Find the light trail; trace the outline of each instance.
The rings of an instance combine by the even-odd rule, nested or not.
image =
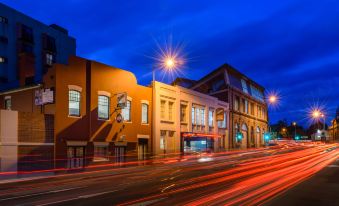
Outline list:
[[[258,187],[262,187],[267,184],[268,185],[266,189],[270,189],[272,195],[276,194],[303,180],[312,175],[324,167],[332,161],[338,156],[338,149],[328,152],[322,153],[325,149],[333,148],[333,145],[325,145],[317,148],[311,148],[304,150],[281,155],[276,155],[269,161],[258,162],[241,166],[221,172],[189,179],[176,183],[175,188],[165,193],[153,195],[124,203],[119,205],[124,205],[137,204],[142,202],[173,195],[201,188],[206,188],[214,185],[228,183],[234,181],[240,181],[235,188],[230,187],[226,184],[225,187],[229,187],[220,193],[212,194],[214,193],[207,192],[205,199],[200,199],[192,202],[188,205],[211,205],[213,200],[217,200],[225,195],[229,195],[228,200],[242,195],[243,197],[238,200],[234,200],[234,202],[244,201],[247,198],[253,197],[249,191],[253,190]],[[249,192],[249,194],[239,193],[235,192],[244,191]],[[296,176],[292,174],[299,172],[303,175]],[[222,204],[233,205],[226,203],[225,199],[222,199]],[[274,189],[277,183],[281,189]],[[286,177],[286,174],[290,174],[290,177]],[[263,190],[259,190],[259,193],[263,193]],[[277,180],[282,179],[281,182]],[[306,170],[306,172],[301,171]]]
[[[274,147],[229,151],[217,153],[205,153],[190,155],[176,155],[150,160],[144,160],[148,164],[140,166],[138,161],[127,162],[121,167],[115,166],[111,168],[113,164],[104,164],[110,168],[95,167],[85,168],[90,170],[78,173],[59,174],[43,180],[24,182],[15,186],[1,187],[0,198],[4,200],[1,204],[13,201],[8,203],[9,206],[15,201],[25,202],[32,205],[41,204],[49,204],[50,202],[63,200],[67,202],[79,196],[83,196],[90,199],[96,194],[103,194],[104,198],[112,198],[113,205],[137,205],[152,202],[156,205],[259,205],[312,176],[338,157],[338,144],[322,144],[285,142]],[[66,191],[69,187],[76,188],[81,188],[85,187],[89,189],[72,190],[72,194],[64,193],[49,193],[45,191]],[[198,162],[199,158],[213,158],[208,162]],[[38,200],[33,198],[37,194],[43,194]],[[23,197],[19,200],[11,198],[14,196]],[[118,189],[116,193],[106,193]],[[156,201],[161,199],[166,201]]]

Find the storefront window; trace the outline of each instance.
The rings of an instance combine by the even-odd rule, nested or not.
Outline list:
[[[108,159],[108,147],[106,146],[95,146],[94,149],[94,161],[107,161]]]

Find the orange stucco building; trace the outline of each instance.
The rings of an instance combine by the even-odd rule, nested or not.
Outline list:
[[[0,94],[1,109],[14,110],[20,113],[30,113],[38,115],[49,115],[52,119],[52,129],[53,139],[48,142],[41,140],[37,146],[42,148],[46,142],[53,151],[49,157],[54,160],[54,167],[76,168],[97,162],[108,161],[122,161],[127,157],[143,159],[151,150],[151,121],[152,88],[138,85],[135,75],[130,72],[78,57],[70,57],[68,65],[56,64],[45,74],[43,84],[19,89]],[[48,97],[37,97],[37,91],[47,89],[51,91]],[[121,109],[117,108],[118,103],[117,96],[125,97],[125,107]],[[45,104],[41,105],[39,101],[45,101],[49,98]],[[29,128],[35,128],[32,123]],[[29,139],[24,143],[29,145]],[[123,117],[121,123],[119,117]],[[30,122],[26,119],[21,121]],[[18,145],[23,144],[18,141]]]

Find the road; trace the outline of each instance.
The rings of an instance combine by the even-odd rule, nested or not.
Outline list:
[[[254,205],[267,204],[283,192],[308,179],[333,162],[338,158],[339,151],[337,144],[283,143],[276,146],[249,150],[185,156],[160,159],[155,161],[151,164],[143,165],[130,164],[128,167],[114,168],[107,167],[98,171],[89,171],[80,173],[62,174],[47,178],[29,181],[0,184],[0,205],[68,205],[72,206],[77,205],[187,205]]]

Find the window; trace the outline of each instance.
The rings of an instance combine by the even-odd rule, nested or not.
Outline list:
[[[201,122],[201,126],[202,124],[204,127],[205,123],[205,109],[200,109]]]
[[[160,132],[160,149],[165,150],[165,145],[166,145],[165,141],[166,135],[166,131],[162,130]]]
[[[129,100],[127,100],[126,105],[126,107],[122,109],[122,114],[124,121],[129,122],[131,122],[131,101]]]
[[[7,58],[5,57],[0,56],[0,63],[6,63],[7,62]]]
[[[46,34],[43,34],[42,38],[43,40],[42,39],[43,43],[42,41],[43,45],[43,49],[50,52],[55,53],[56,51],[56,47],[55,38],[52,37]]]
[[[254,115],[254,103],[250,103],[251,106],[250,107],[251,115]]]
[[[11,97],[5,97],[4,105],[6,110],[11,110],[11,105],[12,107],[11,102]]]
[[[257,106],[257,117],[260,118],[261,118],[262,110],[261,112],[261,107],[259,106]]]
[[[160,108],[160,112],[161,114],[160,115],[161,119],[165,119],[165,109],[166,101],[162,100],[161,100]]]
[[[100,95],[98,97],[98,118],[104,120],[108,120],[109,118],[109,103],[110,101],[108,96]]]
[[[218,121],[218,127],[221,128],[226,128],[226,124],[227,120],[226,112],[224,112],[224,117],[223,121]]]
[[[108,147],[106,146],[95,146],[94,149],[94,161],[107,161],[109,159],[108,156]]]
[[[201,123],[200,113],[201,115],[200,110],[199,108],[194,109],[196,110],[196,123],[195,121],[196,125],[200,125]]]
[[[239,111],[239,101],[240,103],[239,97],[235,97],[234,108],[234,110]]]
[[[46,57],[45,55],[46,59],[46,64],[50,66],[54,63],[54,55],[49,53],[46,53]]]
[[[265,119],[266,115],[265,116],[266,112],[264,108],[262,110],[262,118]]]
[[[195,109],[196,108],[192,107],[192,124],[195,124]]]
[[[21,31],[19,37],[21,40],[32,43],[34,42],[33,34],[33,30],[32,28],[22,24],[21,27]]]
[[[208,118],[209,122],[209,126],[211,127],[215,126],[213,125],[213,121],[214,111],[213,110],[209,110],[209,120]]]
[[[75,90],[69,90],[69,116],[80,116],[80,92]]]
[[[263,102],[264,102],[264,97],[263,92],[258,89],[252,85],[250,86],[251,90],[251,95],[255,98]]]
[[[248,114],[249,113],[248,108],[248,101],[246,100],[244,100],[245,113]]]
[[[142,118],[141,123],[144,124],[148,124],[148,105],[146,103],[142,103]]]
[[[7,24],[8,23],[8,19],[6,17],[0,16],[0,22],[3,23]]]
[[[245,80],[243,79],[241,79],[242,88],[244,93],[248,94],[249,93],[248,90],[247,84]]]
[[[186,112],[187,108],[187,105],[181,105],[180,109],[181,107],[180,114],[180,121],[183,122],[187,122],[187,116]]]
[[[174,103],[173,102],[169,102],[168,107],[168,120],[173,120],[173,107]]]

